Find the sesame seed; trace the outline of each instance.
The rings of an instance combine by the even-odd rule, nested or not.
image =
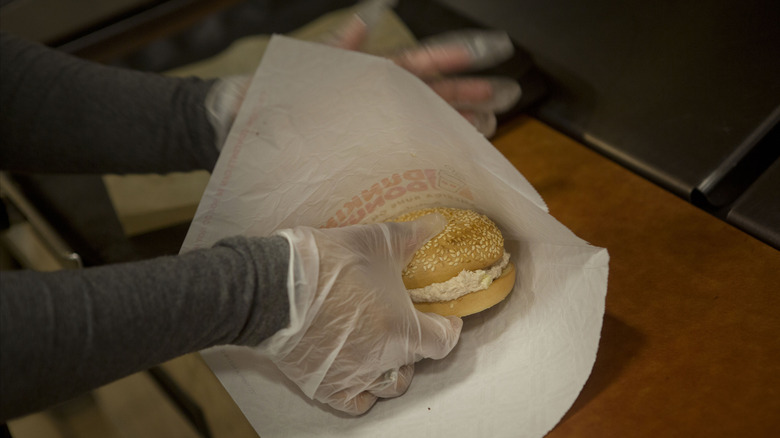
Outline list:
[[[443,231],[426,243],[413,257],[410,263],[404,271],[404,279],[414,277],[415,281],[426,282],[430,278],[437,276],[437,268],[445,268],[446,275],[455,275],[461,270],[460,266],[470,265],[471,269],[475,269],[474,265],[490,265],[503,255],[503,237],[497,227],[489,218],[474,211],[442,207],[417,210],[397,217],[394,221],[399,222],[412,221],[427,214],[438,213],[444,216],[448,221]]]

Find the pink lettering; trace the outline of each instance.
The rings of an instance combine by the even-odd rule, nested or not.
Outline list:
[[[348,213],[352,212],[354,209],[358,208],[363,204],[358,196],[354,196],[351,201],[348,201],[348,202],[344,204],[344,207]]]
[[[349,225],[353,225],[359,223],[366,215],[366,210],[362,208],[361,208],[357,210],[357,216],[353,215],[351,215],[347,223]]]
[[[415,181],[407,185],[407,190],[411,192],[419,192],[424,191],[428,189],[428,185],[424,182],[420,181]]]
[[[437,177],[437,171],[434,169],[426,169],[424,172],[432,188],[433,187],[437,187],[436,183]]]
[[[403,177],[408,180],[421,180],[425,178],[425,176],[422,170],[411,170],[404,172]]]
[[[397,187],[393,187],[387,191],[385,195],[385,199],[390,200],[392,200],[398,198],[406,193],[406,189],[402,186],[395,186]]]
[[[376,183],[372,185],[371,189],[362,191],[362,196],[365,201],[369,201],[373,196],[376,196],[381,198],[382,194],[382,189],[380,185],[381,184]]]
[[[397,174],[393,174],[392,178],[392,182],[391,180],[387,178],[383,178],[382,180],[382,184],[383,184],[385,188],[389,187],[393,185],[397,185],[401,183],[402,182],[401,177],[401,176]]]
[[[378,207],[384,206],[385,202],[385,201],[384,197],[379,196],[374,202],[368,202],[364,205],[368,213],[371,213]]]

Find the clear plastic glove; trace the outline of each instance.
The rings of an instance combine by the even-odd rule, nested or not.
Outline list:
[[[252,75],[237,75],[218,78],[207,94],[204,104],[208,119],[214,131],[217,150],[221,151],[231,127],[251,83]]]
[[[496,65],[512,56],[514,52],[514,47],[508,35],[502,31],[480,30],[461,30],[438,35],[421,41],[419,47],[403,50],[388,56],[395,63],[422,79],[438,94],[459,112],[486,137],[493,136],[496,128],[496,115],[511,109],[521,96],[521,88],[515,80],[507,77],[450,77],[446,75],[479,70]],[[331,45],[350,50],[358,50],[385,11],[395,4],[395,0],[367,0],[358,5],[355,13],[342,28],[325,42]]]
[[[440,359],[446,356],[457,343],[462,325],[460,318],[421,313],[414,308],[401,280],[401,272],[417,249],[444,228],[446,220],[438,215],[429,215],[414,222],[361,225],[329,229],[301,227],[277,232],[289,241],[292,249],[288,285],[290,305],[290,325],[262,343],[258,349],[272,360],[285,375],[298,385],[307,396],[346,413],[358,415],[370,409],[379,398],[395,397],[404,393],[412,380],[415,362],[425,358]]]
[[[511,57],[514,52],[514,47],[508,35],[502,31],[476,30],[462,30],[436,36],[423,40],[418,47],[404,50],[386,56],[398,65],[424,80],[433,90],[458,111],[480,132],[489,139],[496,131],[496,115],[511,109],[521,96],[521,90],[518,82],[506,77],[451,77],[447,75],[478,70],[495,65]],[[251,75],[242,75],[219,78],[208,94],[205,103],[208,118],[215,132],[215,141],[219,151],[222,147],[251,81]],[[395,0],[367,0],[357,6],[354,13],[341,29],[326,38],[322,43],[349,50],[358,50],[384,12],[395,5]]]

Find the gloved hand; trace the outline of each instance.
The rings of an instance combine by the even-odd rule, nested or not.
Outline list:
[[[289,241],[292,249],[288,285],[290,304],[290,325],[266,340],[257,348],[271,359],[285,375],[298,385],[305,394],[338,410],[357,415],[366,412],[379,398],[395,397],[404,393],[411,382],[415,362],[424,358],[441,359],[449,353],[458,340],[462,324],[460,318],[421,313],[415,309],[403,285],[401,272],[417,249],[446,226],[446,220],[438,215],[428,215],[415,222],[362,225],[328,229],[301,227],[277,232]]]
[[[462,30],[436,36],[423,40],[418,47],[400,51],[386,56],[397,64],[422,79],[438,94],[459,112],[486,137],[492,137],[496,128],[496,114],[509,110],[520,99],[521,91],[518,82],[506,77],[450,77],[446,75],[483,69],[510,58],[515,50],[508,35],[504,31]],[[251,81],[250,74],[219,78],[207,95],[205,105],[209,120],[215,132],[216,147],[221,149]],[[341,29],[326,38],[322,43],[349,50],[358,50],[385,11],[395,4],[395,0],[366,0],[357,6],[354,13]]]
[[[457,110],[485,136],[490,138],[496,131],[496,115],[511,109],[521,96],[520,85],[509,77],[450,77],[446,75],[479,70],[493,66],[511,57],[514,52],[514,47],[508,35],[502,31],[474,30],[461,30],[435,36],[421,41],[419,46],[388,55],[389,59],[426,82],[432,89]],[[358,50],[385,11],[395,5],[395,0],[367,0],[358,5],[355,13],[340,30],[328,38],[327,44],[350,50]]]
[[[207,94],[204,104],[208,119],[215,133],[215,143],[218,150],[221,151],[231,127],[239,110],[245,96],[251,83],[252,75],[237,75],[218,78]]]

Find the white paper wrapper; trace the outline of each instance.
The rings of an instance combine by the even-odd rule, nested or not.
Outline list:
[[[204,358],[262,438],[283,437],[540,437],[549,432],[571,406],[589,375],[596,356],[604,309],[608,269],[607,251],[584,242],[547,213],[545,203],[523,176],[485,139],[421,81],[384,59],[275,36],[268,48],[207,187],[181,251],[210,246],[219,239],[236,234],[267,235],[277,229],[299,225],[330,226],[381,221],[413,209],[437,205],[476,209],[492,218],[502,230],[518,274],[515,289],[504,302],[483,313],[466,318],[460,343],[445,360],[418,362],[412,388],[401,398],[380,401],[368,414],[353,419],[308,399],[269,362],[245,347],[220,347],[203,352]]]

